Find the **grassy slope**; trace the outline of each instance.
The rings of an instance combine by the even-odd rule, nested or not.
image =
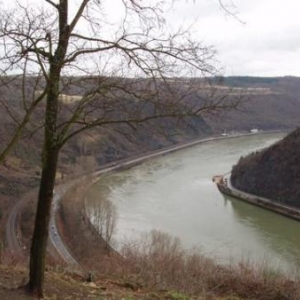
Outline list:
[[[56,299],[60,300],[69,299],[86,300],[84,299],[122,300],[151,300],[155,299],[160,300],[190,300],[194,299],[229,300],[249,299],[256,300],[295,300],[299,299],[300,293],[299,282],[293,281],[285,278],[275,273],[258,273],[244,264],[234,269],[228,268],[220,268],[211,273],[212,269],[208,267],[202,278],[202,284],[210,289],[203,289],[199,281],[199,293],[194,293],[186,292],[179,289],[167,287],[158,289],[143,281],[137,276],[130,279],[116,276],[99,276],[92,282],[87,282],[84,277],[72,274],[70,271],[67,272],[57,266],[55,270],[48,268],[45,279],[45,299]],[[10,267],[1,265],[0,268],[0,300],[20,300],[31,299],[22,287],[26,282],[27,275],[25,269],[21,267]],[[188,276],[190,281],[192,277]]]

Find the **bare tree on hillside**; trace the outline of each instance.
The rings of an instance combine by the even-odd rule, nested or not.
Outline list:
[[[86,212],[87,210],[87,215],[91,216],[91,221],[94,225],[98,231],[100,236],[104,239],[107,244],[107,250],[109,250],[109,245],[115,232],[116,225],[117,219],[117,211],[116,207],[109,199],[103,198],[97,199],[96,197],[92,202],[92,203],[85,206]]]
[[[78,6],[66,0],[46,0],[34,6],[22,6],[20,1],[15,10],[1,12],[0,24],[1,64],[1,80],[6,80],[6,87],[10,87],[13,79],[20,80],[22,89],[22,100],[19,107],[24,108],[12,139],[4,150],[2,160],[17,140],[23,130],[29,126],[33,112],[37,111],[43,115],[41,123],[30,123],[33,131],[44,129],[44,139],[42,153],[42,170],[35,223],[30,254],[30,270],[28,287],[31,294],[43,298],[44,271],[50,213],[59,152],[68,140],[83,131],[98,126],[120,130],[127,133],[141,124],[148,124],[154,119],[170,118],[180,120],[184,118],[218,110],[235,107],[236,101],[225,101],[222,93],[213,97],[207,97],[199,88],[201,81],[189,79],[195,75],[199,76],[212,75],[215,71],[211,64],[214,54],[213,50],[193,40],[188,30],[180,29],[176,31],[168,30],[164,25],[162,2],[146,5],[144,1],[128,0],[119,0],[120,15],[117,20],[109,20],[104,2],[97,0],[80,0]],[[14,118],[14,113],[10,103],[2,99],[2,105]],[[32,87],[27,91],[28,86]]]

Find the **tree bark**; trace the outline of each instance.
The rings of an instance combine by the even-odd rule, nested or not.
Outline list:
[[[48,151],[47,159],[43,168],[38,200],[37,208],[34,231],[31,247],[30,256],[30,279],[28,285],[30,293],[40,298],[43,298],[43,292],[44,276],[46,255],[48,236],[48,232],[53,194],[53,190],[55,183],[55,179],[58,156],[58,151],[54,149],[55,150]]]
[[[60,74],[60,68],[54,63],[50,68],[49,76],[47,100],[46,106],[45,117],[44,142],[42,156],[42,175],[40,185],[35,222],[34,230],[31,247],[30,258],[30,268],[29,281],[28,285],[30,293],[40,298],[43,298],[43,291],[45,264],[48,237],[49,225],[54,186],[59,152],[59,147],[57,143],[56,129],[58,105],[59,86]]]
[[[45,116],[44,141],[42,156],[42,176],[40,185],[35,224],[31,247],[30,258],[30,270],[28,287],[31,294],[39,298],[43,299],[44,276],[47,246],[49,231],[49,225],[55,180],[58,158],[60,147],[58,140],[57,131],[58,102],[61,71],[68,46],[69,35],[68,16],[68,0],[60,0],[58,5],[59,17],[59,40],[57,48],[53,56],[51,54],[49,59],[50,65],[49,73],[47,83],[47,98]]]

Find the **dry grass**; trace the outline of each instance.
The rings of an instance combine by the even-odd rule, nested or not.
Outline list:
[[[209,299],[217,297],[233,297],[228,299],[284,300],[300,299],[300,283],[295,279],[291,279],[275,271],[271,271],[264,268],[255,268],[248,262],[243,262],[238,265],[232,266],[221,266],[217,264],[212,260],[207,258],[195,251],[187,251],[182,248],[178,239],[174,238],[167,234],[156,231],[152,231],[150,234],[143,236],[141,240],[124,245],[121,251],[121,256],[110,256],[103,260],[101,271],[96,273],[102,275],[99,277],[107,276],[122,279],[126,285],[130,287],[134,290],[145,288],[154,291],[174,291],[182,295],[187,295],[193,299]]]
[[[25,264],[28,260],[25,255],[21,254],[23,253],[9,251],[6,249],[4,249],[1,253],[1,265],[3,266],[16,268],[14,267],[24,267]]]
[[[296,300],[300,299],[300,288],[299,281],[289,279],[281,274],[260,269],[254,269],[250,263],[241,263],[237,266],[222,266],[194,251],[187,251],[182,248],[179,240],[167,234],[156,231],[152,232],[143,236],[139,241],[125,244],[120,255],[99,255],[97,258],[102,267],[92,271],[93,283],[87,283],[87,277],[76,275],[56,262],[48,261],[45,286],[46,292],[46,299],[119,299],[134,300],[138,299],[177,300],[209,299],[214,300]],[[27,274],[24,259],[9,253],[5,253],[5,262],[10,267],[0,266],[0,299],[28,299],[22,290],[16,290],[17,286],[26,284]]]

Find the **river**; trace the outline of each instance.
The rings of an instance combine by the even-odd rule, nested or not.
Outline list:
[[[138,237],[141,233],[156,229],[169,233],[180,238],[186,248],[198,247],[202,253],[224,263],[236,262],[241,260],[270,265],[276,269],[292,271],[300,267],[300,223],[269,211],[248,204],[221,194],[211,180],[213,175],[227,173],[241,156],[268,146],[282,138],[286,134],[280,133],[271,134],[258,134],[235,138],[211,141],[183,150],[147,161],[131,169],[104,175],[90,190],[87,199],[105,197],[111,200],[116,205],[118,212],[117,228],[115,238],[117,248],[125,240]]]

